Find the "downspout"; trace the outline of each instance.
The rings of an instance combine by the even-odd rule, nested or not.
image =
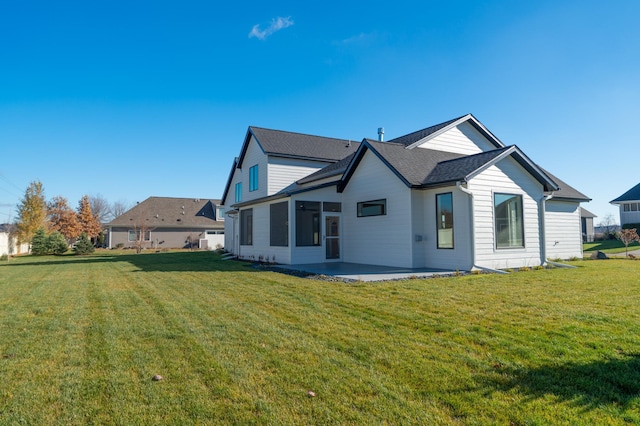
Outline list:
[[[476,264],[476,247],[475,226],[474,203],[474,195],[471,191],[466,188],[462,186],[460,181],[456,181],[456,187],[461,191],[469,196],[470,223],[471,245],[471,255],[472,265],[471,270],[478,269],[501,274],[508,274],[508,272],[491,268],[480,266]]]

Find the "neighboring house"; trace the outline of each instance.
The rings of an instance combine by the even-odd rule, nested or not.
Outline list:
[[[594,218],[598,216],[581,207],[580,209],[581,223],[582,234],[583,242],[593,242],[595,237]]]
[[[317,263],[338,261],[404,267],[456,268],[461,270],[506,268],[540,265],[550,258],[582,257],[580,203],[590,199],[540,167],[515,146],[506,146],[470,114],[386,142],[364,139],[359,142],[249,127],[239,157],[235,159],[222,198],[227,214],[225,225],[225,249],[245,259],[267,260],[285,264]]]
[[[28,253],[29,249],[28,243],[19,244],[17,238],[11,235],[12,225],[8,224],[0,224],[0,256],[7,255],[12,255]]]
[[[213,250],[224,245],[224,212],[220,205],[219,200],[163,197],[150,197],[107,224],[109,248],[126,247],[134,247],[139,236],[143,234],[144,248],[178,248],[199,247]]]
[[[638,184],[617,198],[611,201],[610,203],[619,206],[620,212],[620,225],[623,227],[628,224],[640,224],[640,184]]]

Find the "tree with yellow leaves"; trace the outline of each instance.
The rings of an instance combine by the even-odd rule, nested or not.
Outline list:
[[[78,238],[82,231],[78,220],[78,216],[74,210],[68,205],[67,199],[61,196],[55,196],[48,204],[48,209],[47,213],[49,222],[49,231],[59,231],[65,238],[68,244],[70,244]]]
[[[40,181],[32,181],[26,189],[24,197],[18,206],[17,211],[18,216],[17,221],[17,235],[20,243],[30,243],[37,230],[46,226],[46,204],[43,185]]]

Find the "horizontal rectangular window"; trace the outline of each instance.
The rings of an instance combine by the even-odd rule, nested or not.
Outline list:
[[[139,230],[129,230],[128,233],[128,241],[131,242],[135,242],[140,240],[141,231]],[[149,241],[151,240],[150,235],[150,231],[145,231],[144,233],[144,237],[143,241]]]
[[[380,200],[375,200],[357,203],[357,216],[360,217],[386,215],[386,199],[378,199]]]
[[[224,231],[222,230],[207,230],[206,233],[208,235],[223,235],[224,233]]]
[[[339,202],[323,202],[323,211],[326,212],[341,212],[341,203]]]

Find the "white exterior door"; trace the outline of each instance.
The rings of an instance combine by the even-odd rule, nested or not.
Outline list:
[[[325,259],[328,261],[341,261],[341,231],[340,216],[335,214],[334,214],[324,216],[324,233]]]

